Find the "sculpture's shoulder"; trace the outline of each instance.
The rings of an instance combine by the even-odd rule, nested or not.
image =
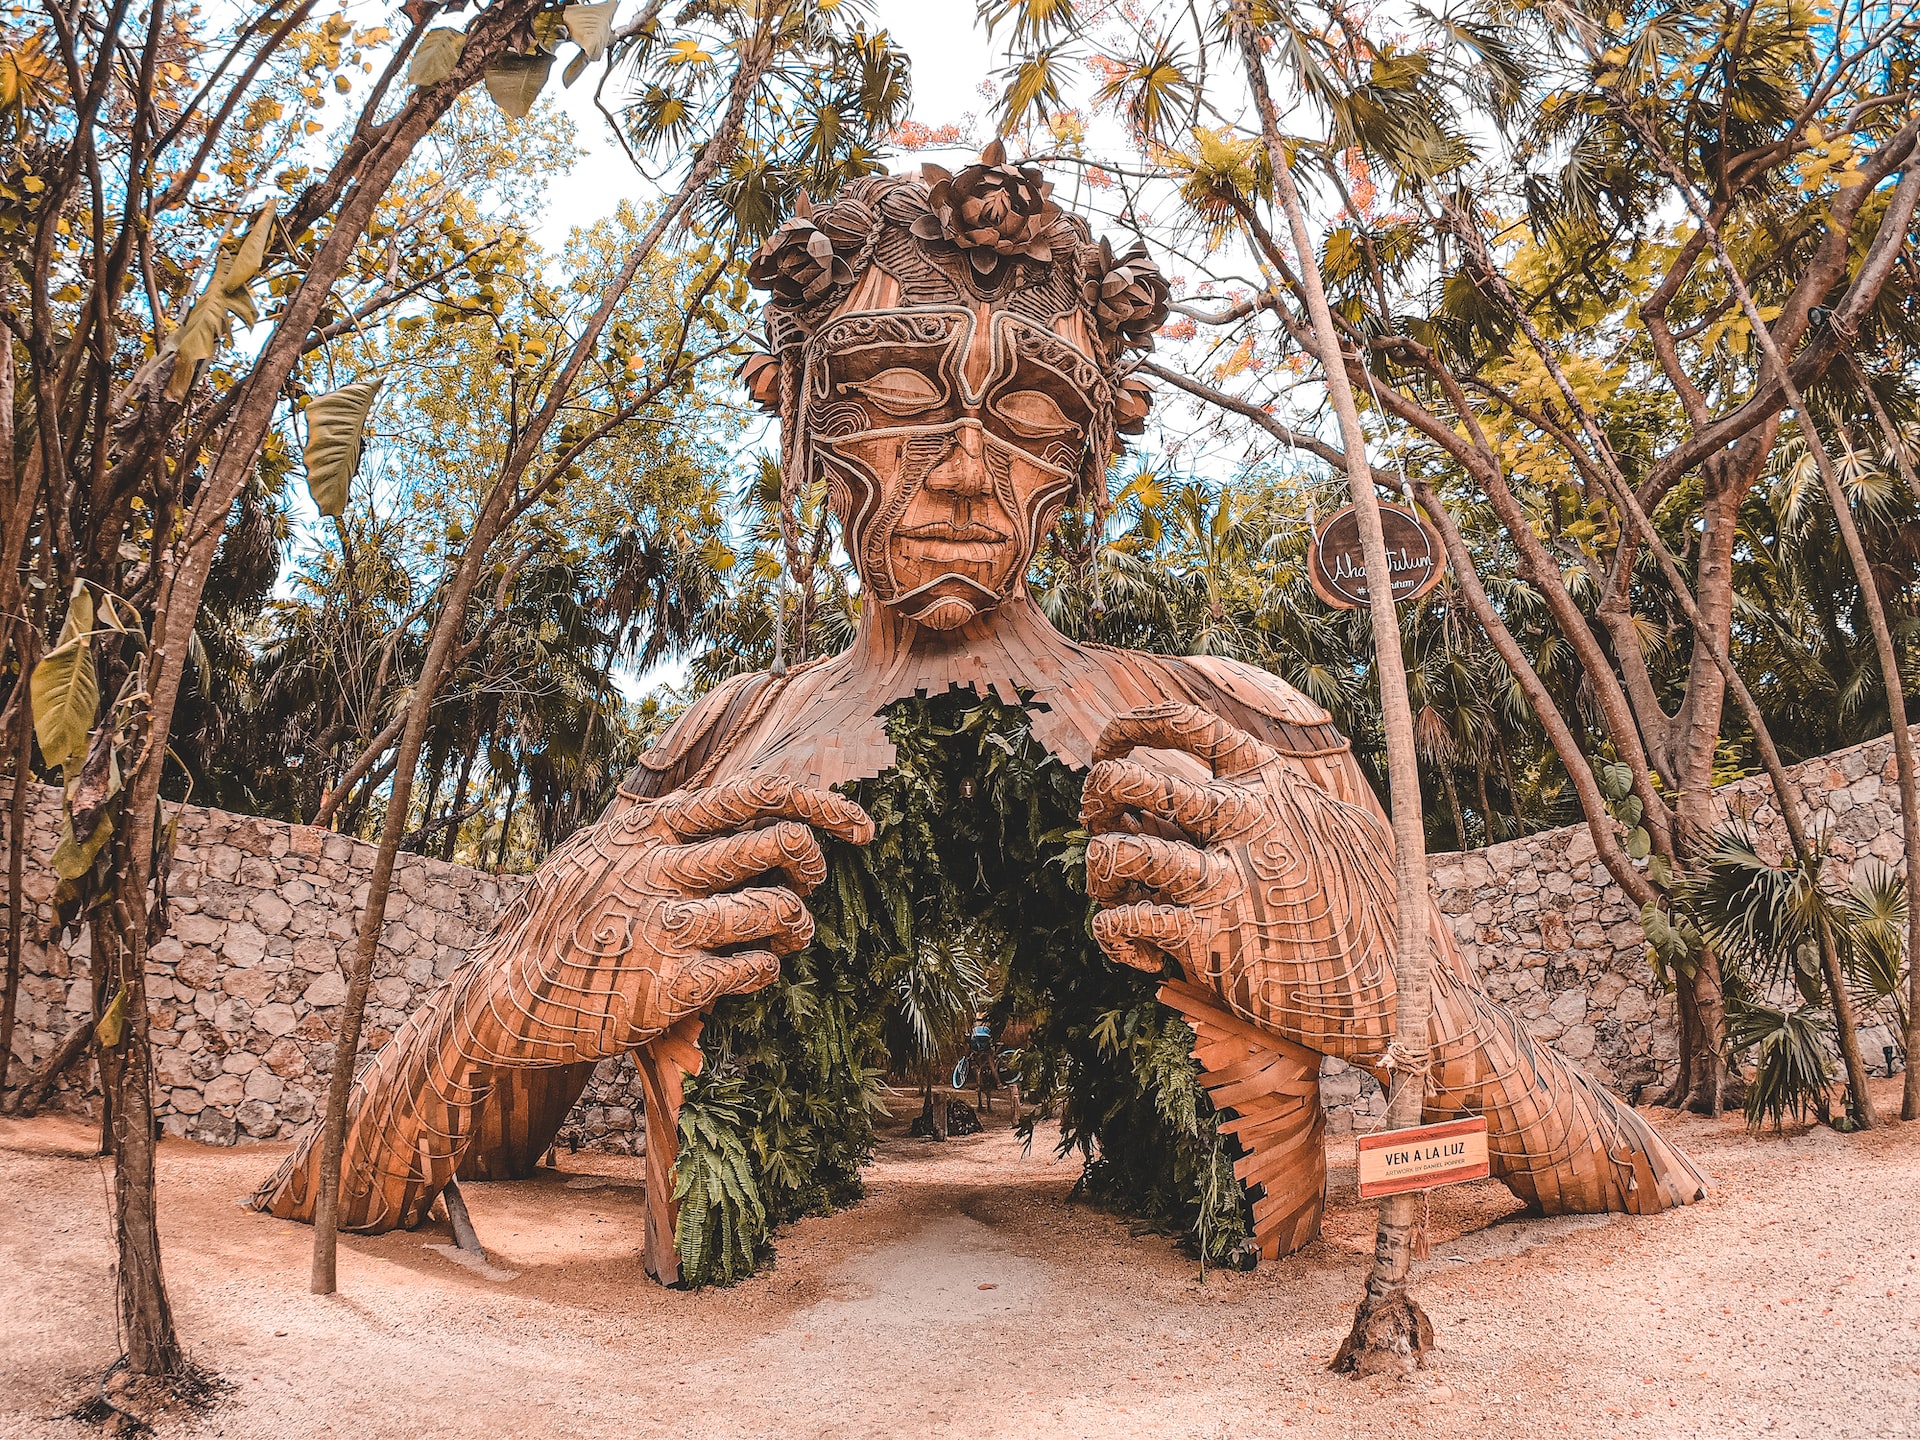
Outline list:
[[[1240,661],[1214,656],[1174,656],[1091,647],[1159,686],[1159,699],[1183,699],[1220,716],[1289,755],[1305,758],[1333,756],[1351,748],[1327,711],[1271,673]]]
[[[780,686],[771,673],[762,671],[734,676],[698,698],[642,757],[621,786],[624,793],[640,799],[663,795],[688,785],[700,783],[737,737],[754,724]]]

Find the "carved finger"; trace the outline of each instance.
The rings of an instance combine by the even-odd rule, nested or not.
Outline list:
[[[796,893],[783,886],[757,887],[685,902],[674,909],[670,922],[683,944],[703,949],[715,949],[753,942],[765,942],[775,953],[790,954],[804,947],[812,938],[815,923]]]
[[[1135,828],[1125,823],[1135,811],[1166,822],[1205,844],[1246,833],[1262,818],[1255,794],[1232,787],[1199,786],[1126,759],[1106,759],[1094,765],[1083,790],[1082,825],[1094,833]]]
[[[763,775],[744,777],[709,788],[685,792],[662,801],[653,816],[682,839],[695,839],[739,831],[768,820],[793,820],[808,824],[851,843],[864,844],[872,839],[875,827],[860,805],[825,790],[799,785],[784,776]]]
[[[779,978],[780,959],[770,951],[758,950],[724,955],[706,954],[693,958],[678,970],[668,988],[667,1005],[673,1019],[703,1010],[726,995],[752,993]]]
[[[1157,975],[1163,967],[1163,952],[1185,964],[1191,940],[1199,925],[1196,915],[1184,907],[1139,903],[1119,906],[1096,913],[1092,922],[1092,934],[1101,948],[1113,961]]]
[[[810,893],[826,875],[826,860],[812,829],[797,821],[782,821],[770,827],[688,845],[669,857],[667,871],[672,881],[696,891],[728,890],[773,871],[784,874],[793,890],[800,894]]]
[[[1093,758],[1097,761],[1121,758],[1139,746],[1188,752],[1207,763],[1214,774],[1223,778],[1246,774],[1279,757],[1278,752],[1246,732],[1191,704],[1168,702],[1127,712],[1108,722],[1097,741]]]
[[[1117,899],[1132,884],[1166,892],[1166,897],[1179,904],[1188,904],[1199,898],[1209,887],[1208,855],[1195,846],[1148,835],[1103,834],[1092,838],[1087,849],[1086,869],[1089,892],[1098,900]]]

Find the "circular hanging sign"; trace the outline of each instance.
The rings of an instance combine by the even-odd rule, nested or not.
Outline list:
[[[1309,555],[1309,578],[1316,593],[1330,606],[1343,609],[1365,608],[1369,602],[1369,583],[1355,506],[1350,504],[1333,513],[1315,532]],[[1420,515],[1403,507],[1381,504],[1379,512],[1386,544],[1393,600],[1399,604],[1419,598],[1436,584],[1446,563],[1441,539]]]

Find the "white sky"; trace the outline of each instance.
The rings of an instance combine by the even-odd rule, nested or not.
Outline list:
[[[911,60],[912,118],[932,126],[960,121],[968,111],[983,115],[988,105],[976,88],[998,67],[984,30],[977,27],[973,0],[878,0],[873,8],[876,25],[890,31]],[[593,221],[611,212],[623,198],[641,199],[647,191],[592,103],[594,72],[590,72],[568,91],[558,88],[558,68],[552,93],[575,122],[585,154],[572,173],[552,185],[539,239],[549,248],[557,248],[572,227]],[[894,169],[910,168],[918,163],[918,156],[893,158]]]

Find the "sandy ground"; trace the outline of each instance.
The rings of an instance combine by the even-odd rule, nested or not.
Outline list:
[[[1408,1384],[1335,1378],[1323,1369],[1348,1322],[1371,1241],[1371,1210],[1354,1199],[1351,1142],[1337,1152],[1326,1236],[1303,1253],[1248,1274],[1199,1273],[1168,1241],[1066,1201],[1078,1165],[1023,1153],[1000,1117],[985,1135],[934,1145],[895,1137],[882,1144],[863,1205],[785,1232],[775,1268],[730,1290],[684,1295],[650,1285],[638,1265],[642,1202],[635,1162],[581,1154],[528,1183],[467,1186],[473,1219],[507,1281],[472,1273],[432,1250],[445,1229],[342,1240],[340,1295],[307,1294],[309,1230],[238,1209],[235,1201],[275,1164],[282,1146],[217,1151],[174,1140],[161,1147],[161,1199],[169,1283],[183,1339],[234,1388],[211,1413],[161,1426],[161,1436],[1170,1436],[1920,1436],[1920,1123],[1853,1138],[1822,1131],[1749,1138],[1735,1121],[1661,1120],[1715,1175],[1711,1201],[1657,1218],[1518,1219],[1505,1189],[1486,1182],[1436,1194],[1433,1253],[1416,1277],[1442,1346],[1431,1369]],[[56,1416],[114,1357],[106,1174],[77,1123],[0,1121],[0,1436],[82,1436],[99,1432]]]

